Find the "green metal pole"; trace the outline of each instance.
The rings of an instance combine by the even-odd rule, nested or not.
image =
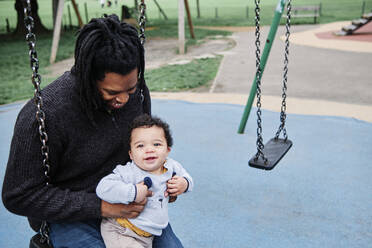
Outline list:
[[[274,16],[266,42],[261,58],[260,65],[261,73],[258,77],[262,78],[263,73],[271,48],[273,42],[276,34],[277,29],[279,25],[280,21],[284,8],[285,4],[287,0],[279,0],[279,2],[276,8]],[[252,107],[253,101],[255,97],[257,88],[256,75],[252,84],[250,94],[246,104],[245,108],[240,124],[238,131],[241,135],[244,131],[248,117],[249,117],[250,111]]]

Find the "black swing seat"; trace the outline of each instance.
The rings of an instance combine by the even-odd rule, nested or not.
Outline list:
[[[260,169],[269,170],[273,169],[276,165],[281,159],[288,151],[291,147],[293,143],[289,139],[273,138],[272,137],[264,146],[263,153],[265,158],[267,159],[266,164],[264,160],[261,155],[257,160],[255,156],[249,160],[249,165],[252,167]]]

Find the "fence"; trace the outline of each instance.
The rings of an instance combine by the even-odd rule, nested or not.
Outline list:
[[[239,7],[235,6],[227,7],[209,5],[209,7],[201,6],[199,10],[199,17],[196,7],[191,5],[190,9],[192,18],[196,24],[205,24],[215,23],[221,25],[250,25],[254,23],[254,6],[253,1],[247,1],[249,4]],[[325,3],[321,3],[321,15],[319,19],[320,23],[342,20],[351,20],[359,17],[364,13],[372,11],[372,0],[366,1],[351,1],[348,3],[337,4]],[[0,33],[5,33],[10,32],[15,29],[17,20],[16,12],[14,9],[14,0],[10,1],[0,1]],[[79,5],[78,7],[84,23],[94,17],[102,16],[103,13],[114,13],[121,16],[121,2],[117,5],[112,4],[110,8],[107,7],[103,8],[100,7],[92,8],[90,4],[88,9],[86,6],[86,2],[78,1]],[[77,18],[70,2],[66,2],[62,21],[64,28],[74,27],[78,26]],[[276,5],[262,5],[261,10],[261,20],[263,24],[270,24]],[[39,9],[39,15],[43,23],[48,29],[52,29],[53,24],[52,14],[47,11],[43,11]],[[160,20],[164,18],[156,6],[151,6],[147,8],[147,16],[149,20]],[[167,16],[171,20],[177,20],[177,7],[168,7],[162,6]],[[311,23],[310,19],[298,20],[296,18],[296,22],[303,23]],[[318,4],[322,1],[314,1],[314,4]],[[292,1],[292,5],[295,6],[296,1]],[[9,9],[4,11],[5,6]]]

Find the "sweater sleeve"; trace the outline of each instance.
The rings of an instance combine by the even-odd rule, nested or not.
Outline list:
[[[80,191],[75,191],[72,189],[61,188],[53,184],[53,174],[58,170],[60,157],[64,154],[64,145],[58,131],[57,125],[58,121],[55,116],[48,114],[46,115],[48,119],[47,126],[50,165],[52,182],[46,186],[46,178],[42,165],[41,144],[38,132],[38,124],[35,118],[35,107],[29,102],[22,110],[17,119],[11,144],[9,158],[3,184],[2,195],[4,206],[10,211],[16,214],[21,215],[40,220],[46,220],[52,222],[63,220],[69,220],[71,221],[95,218],[99,218],[101,214],[101,202],[94,192]]]
[[[193,180],[191,176],[184,168],[180,163],[172,159],[169,160],[171,160],[173,165],[174,171],[176,174],[177,175],[186,178],[189,184],[186,192],[191,192],[193,188],[194,185]]]
[[[111,174],[108,175],[101,179],[96,189],[96,192],[99,198],[103,200],[113,204],[117,203],[128,204],[134,201],[136,196],[136,187],[134,183],[130,183],[129,179],[133,173],[131,173],[129,164],[126,166],[118,165]]]

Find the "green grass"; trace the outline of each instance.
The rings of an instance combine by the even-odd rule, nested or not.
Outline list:
[[[196,0],[189,0],[190,11],[195,25],[228,25],[232,26],[253,25],[254,19],[254,1],[240,0],[204,0],[200,1],[200,6],[201,18],[197,19]],[[365,2],[365,12],[372,11],[372,0],[292,0],[292,6],[307,5],[312,5],[322,3],[322,15],[319,19],[320,23],[324,23],[341,20],[349,20],[361,17],[363,2]],[[78,0],[80,14],[85,24],[87,17],[90,18],[102,16],[104,13],[108,14],[115,13],[120,16],[121,14],[121,5],[125,4],[130,7],[134,7],[134,0],[118,0],[118,5],[110,7],[101,8],[98,0]],[[11,29],[14,29],[16,25],[16,12],[14,9],[14,4],[15,0],[0,0],[0,33],[6,32],[5,18],[9,19]],[[52,19],[51,0],[38,0],[39,6],[39,14],[44,25],[51,30],[52,27]],[[274,12],[274,9],[279,0],[263,0],[261,3],[261,10],[262,24],[269,25]],[[177,8],[178,1],[174,0],[158,0],[160,4],[170,20],[166,23],[174,22],[177,18],[178,13]],[[153,1],[147,0],[147,14],[150,25],[163,21],[158,9]],[[65,0],[63,23],[69,26],[70,20],[68,13],[68,9],[70,9],[72,25],[77,26],[77,19],[70,1]],[[303,20],[298,19],[295,23],[312,23],[311,17]],[[217,7],[218,18],[215,18],[215,13]],[[248,7],[248,19],[246,16],[246,7]],[[87,5],[87,16],[85,10],[85,2]]]
[[[159,23],[157,24],[155,29],[149,30],[145,32],[146,37],[153,38],[153,37],[170,38],[177,38],[178,34],[178,29],[176,25],[173,25],[165,23]],[[204,39],[206,37],[219,35],[226,36],[231,34],[231,32],[225,31],[213,30],[209,30],[197,28],[195,28],[194,31],[195,36],[196,40]],[[185,38],[187,39],[191,39],[190,33],[188,28],[186,28],[185,31]]]
[[[187,90],[199,87],[208,84],[213,80],[216,75],[222,56],[219,56],[214,58],[200,59],[195,59],[190,63],[183,65],[170,65],[148,71],[146,72],[145,77],[148,86],[151,91],[163,91],[161,92],[178,91]]]
[[[195,45],[201,44],[202,43],[204,38],[208,37],[219,36],[227,36],[232,34],[231,32],[218,30],[211,30],[196,28],[194,29],[195,39],[192,39],[190,33],[189,28],[185,28],[185,36],[186,40],[185,49],[187,53],[188,46],[189,47]],[[150,39],[155,37],[166,38],[177,38],[178,34],[178,30],[176,25],[174,25],[166,23],[158,23],[155,27],[157,28],[150,30],[146,31],[146,37]]]
[[[28,51],[28,47],[23,37],[1,36],[0,43],[0,54],[4,57],[0,61],[0,73],[1,77],[0,84],[0,104],[9,103],[18,100],[29,98],[33,95],[33,86],[31,82],[31,76],[32,74],[30,66]],[[46,73],[45,67],[49,64],[49,59],[51,43],[51,35],[37,35],[36,47],[38,58],[40,63],[39,67],[40,67],[39,73],[44,74]],[[73,55],[74,39],[74,32],[66,32],[61,38],[57,59],[60,60],[68,58]],[[53,78],[42,78],[42,84],[43,86],[47,85]]]
[[[31,73],[28,51],[28,47],[23,37],[19,36],[19,37],[0,35],[0,54],[3,54],[3,58],[0,62],[0,73],[1,77],[0,86],[0,104],[8,103],[32,97],[33,93],[33,86],[30,79]],[[40,64],[40,73],[43,75],[47,74],[46,68],[49,64],[49,60],[51,44],[52,34],[37,35],[36,48]],[[59,48],[56,60],[59,61],[73,56],[75,39],[75,31],[65,31],[61,37]],[[153,37],[162,37],[175,38],[177,35],[177,30],[175,26],[161,25],[156,29],[145,33],[150,40]],[[200,29],[196,29],[195,32],[197,40],[188,40],[186,47],[202,41],[206,36],[223,35],[227,35],[231,32],[206,30]],[[56,78],[50,78],[42,77],[42,87],[44,87]],[[189,37],[188,32],[186,37]]]

